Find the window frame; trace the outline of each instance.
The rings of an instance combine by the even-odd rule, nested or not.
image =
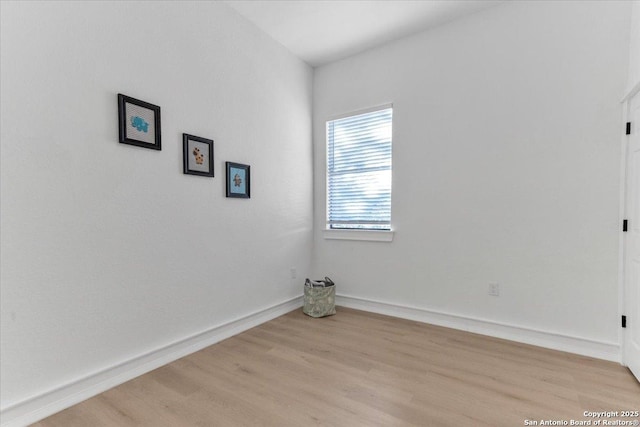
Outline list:
[[[329,208],[330,204],[329,199],[329,158],[330,154],[329,137],[329,123],[333,121],[383,110],[392,109],[391,148],[391,166],[390,171],[393,176],[393,116],[393,103],[388,103],[364,109],[362,109],[328,117],[325,121],[325,189],[326,193],[325,202],[325,222],[323,232],[324,239],[343,240],[357,240],[381,242],[392,242],[395,232],[391,222],[392,204],[389,209],[390,220],[389,223],[389,229],[370,229],[348,228],[331,228],[329,221]],[[391,204],[393,199],[393,184],[391,184],[391,194],[390,192]]]

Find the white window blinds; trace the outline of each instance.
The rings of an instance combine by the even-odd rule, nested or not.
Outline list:
[[[392,148],[392,107],[386,107],[381,109],[338,119],[327,122],[327,189],[328,195],[327,208],[328,228],[339,229],[362,229],[389,230],[391,214]]]

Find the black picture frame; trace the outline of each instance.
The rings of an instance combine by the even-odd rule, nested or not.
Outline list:
[[[231,198],[250,198],[250,166],[243,164],[231,162],[226,162],[226,197]]]
[[[214,141],[209,139],[183,133],[183,170],[184,174],[197,175],[207,177],[214,177]]]
[[[157,150],[161,150],[161,132],[160,107],[156,105],[122,94],[118,94],[119,137],[119,142],[125,144]]]

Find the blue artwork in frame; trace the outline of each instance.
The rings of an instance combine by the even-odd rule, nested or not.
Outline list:
[[[160,113],[160,107],[141,100],[130,97],[122,94],[118,94],[119,139],[120,143],[157,150],[161,150],[161,136]]]
[[[226,162],[226,197],[239,198],[250,198],[250,166],[248,165],[231,162]]]

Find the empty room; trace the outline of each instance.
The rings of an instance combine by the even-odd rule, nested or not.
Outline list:
[[[640,1],[390,0],[0,1],[0,427],[149,426],[445,426],[640,425]]]

